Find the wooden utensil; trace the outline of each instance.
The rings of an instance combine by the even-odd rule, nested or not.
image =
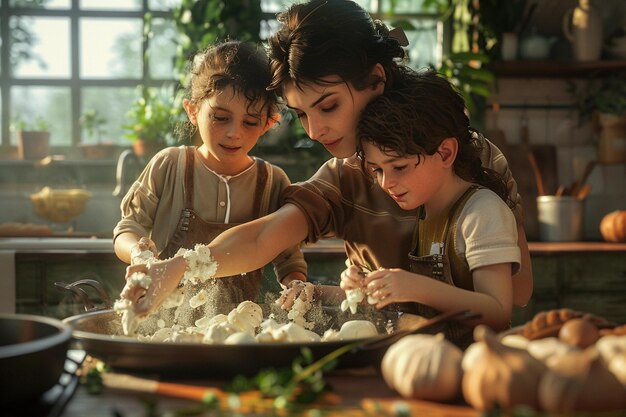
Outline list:
[[[573,196],[578,196],[581,189],[585,184],[589,176],[593,170],[596,164],[596,161],[589,161],[585,167],[581,175],[574,183],[569,193]]]
[[[581,187],[576,196],[579,200],[585,200],[591,190],[591,185],[587,183],[588,184],[585,184]]]

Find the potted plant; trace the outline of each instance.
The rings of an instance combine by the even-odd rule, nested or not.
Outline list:
[[[99,114],[97,110],[93,109],[89,109],[84,111],[79,120],[80,124],[86,133],[85,142],[80,146],[84,157],[88,159],[98,159],[111,158],[113,155],[116,149],[110,141],[106,142],[102,142],[102,137],[105,131],[104,126],[107,122],[107,119]]]
[[[18,155],[19,159],[25,159],[30,160],[41,159],[49,155],[50,124],[39,115],[32,121],[26,120],[20,117],[16,117],[11,124],[11,129],[15,131],[16,135]]]
[[[575,97],[579,112],[579,118],[581,122],[591,119],[595,133],[599,134],[598,151],[598,162],[603,163],[622,163],[626,161],[626,72],[615,72],[606,77],[590,80],[582,90],[577,88],[575,84],[570,83],[569,90]]]
[[[130,122],[122,126],[129,131],[125,136],[133,142],[133,150],[139,158],[149,159],[161,149],[167,146],[167,139],[171,133],[172,105],[172,100],[167,100],[163,98],[155,91],[141,86],[141,95],[132,105],[126,116]]]

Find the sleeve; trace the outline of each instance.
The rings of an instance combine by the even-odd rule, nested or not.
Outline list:
[[[500,149],[482,135],[478,134],[477,139],[482,148],[481,157],[482,166],[492,169],[502,175],[507,185],[510,200],[514,203],[513,211],[518,224],[523,224],[523,213],[521,197],[518,192],[517,184],[513,176],[506,159]]]
[[[341,173],[338,165],[340,161],[332,159],[322,165],[315,175],[306,181],[293,184],[286,188],[283,194],[283,203],[290,203],[296,205],[303,213],[307,219],[309,233],[305,242],[314,243],[320,239],[341,236],[340,227],[345,224],[344,220],[346,216],[340,187]]]
[[[295,272],[300,272],[307,276],[307,265],[300,247],[300,245],[296,245],[282,252],[272,261],[275,273],[279,283],[289,274]],[[281,168],[271,165],[271,169],[273,169],[273,174],[274,180],[272,186],[278,197],[276,201],[281,201],[284,190],[290,185],[290,181],[287,175]],[[271,211],[275,211],[278,207],[277,203]]]
[[[465,247],[465,257],[471,270],[485,266],[509,262],[513,265],[512,274],[516,273],[520,266],[521,260],[520,250],[517,244],[517,228],[515,218],[509,207],[494,193],[489,190],[479,190],[469,199],[460,215],[458,231]]]
[[[167,178],[175,176],[176,164],[178,156],[177,148],[166,148],[152,158],[122,200],[121,205],[121,219],[114,228],[113,235],[113,241],[122,233],[130,232],[140,236],[149,236],[152,230],[161,195]]]

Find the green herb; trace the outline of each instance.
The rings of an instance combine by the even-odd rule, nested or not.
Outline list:
[[[231,383],[224,387],[225,391],[237,393],[258,389],[264,397],[274,398],[274,407],[280,409],[292,409],[304,404],[311,404],[330,388],[324,379],[324,373],[334,369],[339,357],[355,348],[359,342],[346,345],[330,353],[315,362],[310,348],[303,348],[300,355],[293,362],[291,368],[273,369],[263,369],[255,376],[248,378],[241,376],[235,377]]]

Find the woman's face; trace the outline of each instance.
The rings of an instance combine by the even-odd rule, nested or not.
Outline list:
[[[356,153],[356,130],[360,114],[369,101],[383,92],[384,87],[383,83],[361,90],[357,90],[348,83],[342,82],[338,76],[330,76],[323,79],[332,83],[328,85],[313,84],[305,85],[301,89],[290,82],[283,90],[288,107],[295,111],[303,127],[310,138],[322,144],[335,158],[346,158]]]

